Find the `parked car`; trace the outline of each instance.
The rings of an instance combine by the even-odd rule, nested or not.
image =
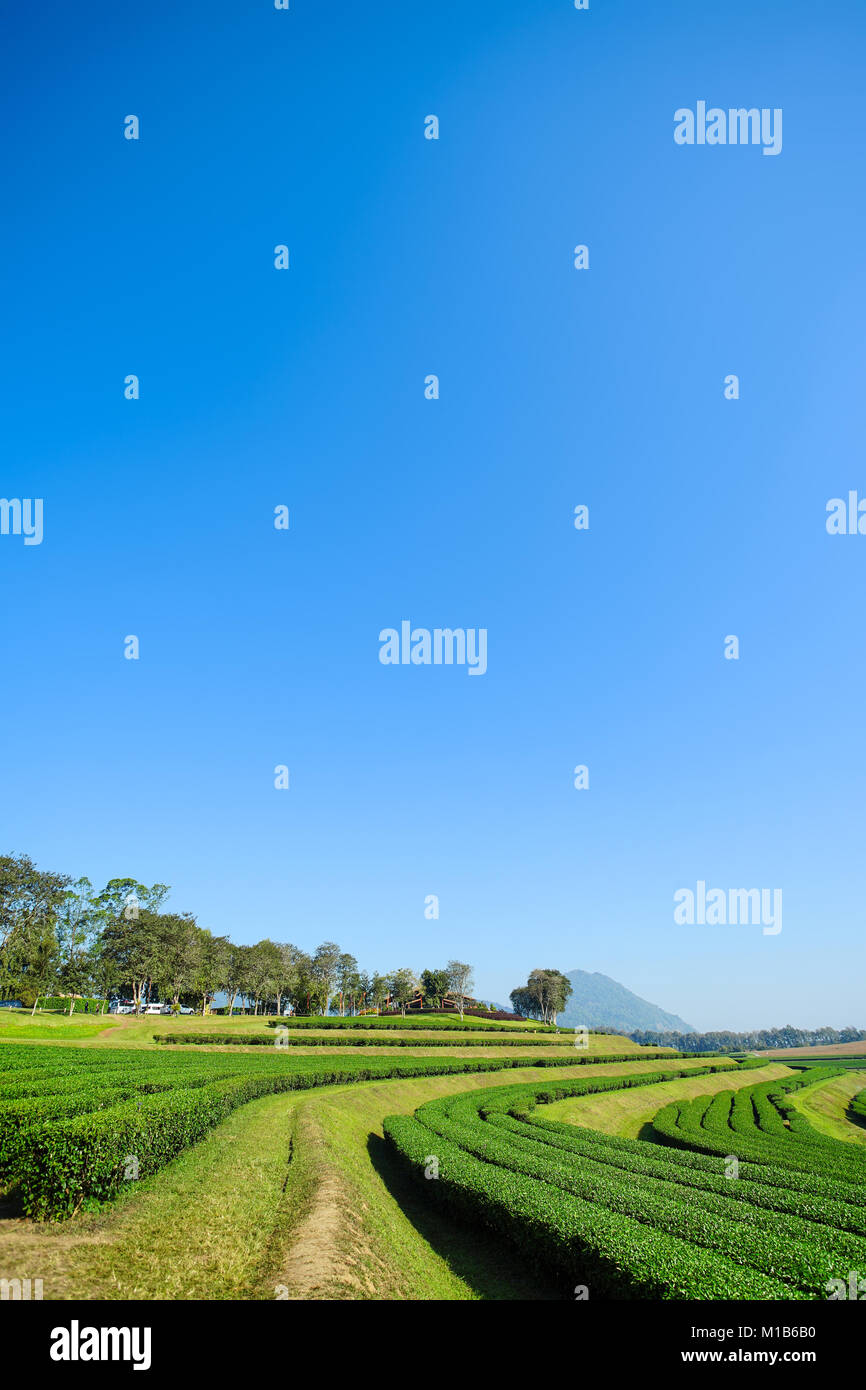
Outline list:
[[[146,1005],[142,1012],[146,1015],[158,1015],[162,1013],[166,1007],[160,1002],[151,1002]]]
[[[189,1015],[193,1014],[194,1010],[188,1006],[178,1005],[176,1011],[173,1005],[166,1004],[161,1007],[161,1015],[170,1016],[176,1012],[181,1015]]]
[[[109,1013],[124,1014],[131,1014],[135,1012],[135,1007],[133,1002],[128,1000],[113,1001],[109,1006]]]

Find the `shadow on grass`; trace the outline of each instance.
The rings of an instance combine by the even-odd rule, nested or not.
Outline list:
[[[849,1122],[860,1127],[866,1128],[866,1115],[863,1115],[853,1109],[849,1103],[845,1113],[846,1118]]]
[[[391,1194],[420,1235],[462,1280],[483,1300],[546,1301],[564,1301],[566,1297],[561,1284],[545,1281],[504,1242],[475,1227],[465,1228],[439,1208],[424,1200],[417,1185],[405,1172],[381,1137],[372,1133],[368,1139],[368,1149],[373,1166]]]

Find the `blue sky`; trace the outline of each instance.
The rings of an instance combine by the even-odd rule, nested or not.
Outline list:
[[[866,487],[863,452],[864,10],[855,0],[733,0],[725,6],[519,0],[294,0],[288,14],[262,0],[70,5],[53,2],[14,14],[3,83],[6,305],[0,494],[45,499],[43,544],[0,535],[3,608],[0,845],[98,883],[122,874],[173,885],[171,906],[236,939],[337,940],[371,970],[472,960],[479,994],[502,1000],[537,965],[600,970],[700,1027],[864,1025],[864,916],[864,537],[826,535],[826,501]],[[783,109],[784,150],[675,145],[673,112],[697,103]],[[487,628],[489,670],[380,665],[378,632],[406,619],[421,627]],[[784,927],[675,925],[672,894],[701,880],[717,888],[782,888]],[[590,246],[590,270],[572,268],[575,244]],[[725,635],[740,636],[740,661],[723,659]],[[140,141],[122,138],[127,114],[140,115]],[[276,505],[290,506],[290,531],[273,530]],[[141,400],[124,400],[126,374],[140,376]],[[590,790],[573,789],[575,764],[589,765]],[[739,374],[741,399],[724,400],[726,374]],[[275,765],[289,765],[291,789],[274,790]],[[125,635],[140,637],[140,660],[123,659]],[[274,270],[274,246],[286,243],[292,268]],[[591,508],[587,533],[571,524],[578,503]],[[439,921],[424,919],[425,895],[440,896]],[[440,400],[423,398],[428,373],[440,376]],[[429,113],[440,116],[440,140],[423,139]]]

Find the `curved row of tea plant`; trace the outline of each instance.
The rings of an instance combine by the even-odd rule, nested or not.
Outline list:
[[[390,1036],[327,1036],[313,1035],[281,1036],[223,1032],[203,1033],[154,1033],[153,1038],[156,1043],[177,1046],[214,1045],[247,1047],[252,1046],[325,1047],[393,1047],[430,1048],[440,1047],[559,1048],[567,1061],[570,1049],[575,1061],[612,1062],[645,1059],[676,1058],[693,1054],[653,1051],[598,1054],[575,1048],[572,1034],[562,1034],[544,1037],[460,1036],[434,1037]]]
[[[357,1016],[293,1016],[267,1019],[267,1026],[294,1029],[352,1029],[414,1029],[425,1030],[501,1032],[514,1034],[543,1032],[553,1034],[563,1031],[573,1035],[574,1029],[561,1029],[556,1026],[526,1019],[519,1024],[487,1021],[482,1018],[466,1016],[462,1021],[459,1016],[417,1015],[404,1016],[381,1015]]]
[[[534,1106],[555,1099],[670,1080],[671,1072],[506,1086],[437,1100],[419,1108],[412,1117],[390,1117],[384,1127],[391,1148],[422,1182],[435,1158],[438,1178],[423,1184],[428,1195],[504,1235],[546,1269],[557,1267],[569,1281],[591,1285],[591,1293],[617,1297],[792,1299],[826,1297],[827,1281],[866,1265],[866,1168],[861,1160],[860,1182],[840,1187],[819,1170],[813,1173],[774,1168],[766,1159],[787,1141],[780,1135],[763,1134],[761,1158],[741,1163],[736,1179],[730,1168],[731,1144],[721,1157],[611,1136],[537,1117]],[[768,1094],[766,1084],[719,1095],[743,1097]],[[693,1103],[708,1112],[715,1098],[707,1096]],[[690,1077],[716,1066],[683,1072]]]
[[[273,1046],[258,1053],[106,1051],[9,1043],[0,1050],[0,1174],[5,1184],[16,1186],[27,1214],[41,1217],[71,1214],[88,1200],[106,1200],[118,1191],[132,1158],[138,1177],[153,1173],[237,1107],[260,1096],[276,1092],[389,1078],[500,1071],[504,1069],[572,1065],[558,1057],[510,1057],[490,1058],[302,1057]]]
[[[654,1136],[661,1142],[720,1155],[733,1155],[738,1158],[827,1179],[842,1196],[859,1191],[866,1178],[866,1157],[858,1147],[816,1131],[787,1098],[789,1094],[845,1073],[845,1065],[833,1064],[803,1068],[797,1075],[741,1091],[670,1104],[653,1117]]]

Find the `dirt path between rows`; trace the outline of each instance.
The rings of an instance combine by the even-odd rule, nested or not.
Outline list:
[[[329,1160],[327,1139],[311,1105],[299,1113],[294,1139],[295,1150],[316,1155],[316,1183],[311,1206],[294,1231],[280,1274],[279,1296],[292,1301],[361,1299],[376,1296],[375,1283],[363,1269],[372,1261],[372,1250],[365,1237],[363,1216],[366,1208]]]

